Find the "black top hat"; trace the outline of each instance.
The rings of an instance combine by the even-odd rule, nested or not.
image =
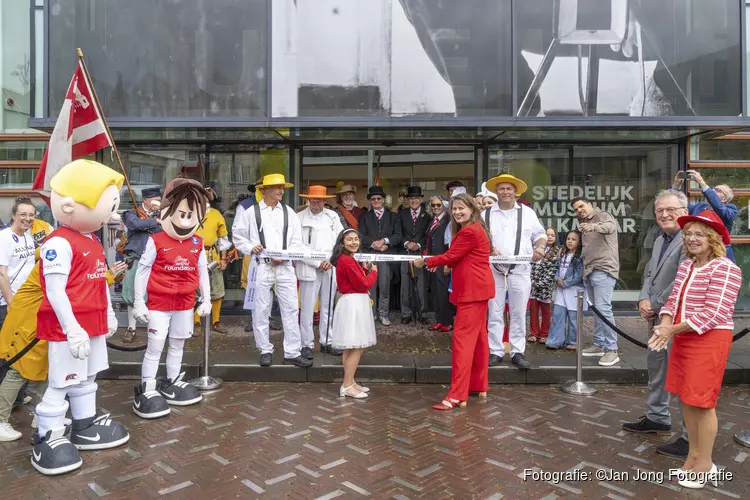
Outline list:
[[[445,187],[446,190],[450,190],[451,188],[460,187],[465,187],[462,181],[455,180],[448,183]]]
[[[145,188],[141,190],[142,199],[143,198],[159,198],[163,195],[162,194],[161,188],[157,187],[152,187],[154,188]]]
[[[367,197],[368,201],[372,196],[380,196],[384,198],[386,197],[386,194],[381,186],[371,186],[368,191]]]
[[[406,197],[409,198],[418,197],[422,198],[423,196],[422,191],[420,186],[410,186],[408,187],[407,188]]]

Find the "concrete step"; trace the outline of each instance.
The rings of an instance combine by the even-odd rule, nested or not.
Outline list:
[[[343,379],[342,358],[315,352],[313,366],[305,369],[283,364],[283,354],[277,351],[273,357],[273,365],[269,367],[259,367],[257,353],[232,351],[211,354],[209,374],[227,381],[272,382],[305,382],[340,383]],[[451,356],[447,354],[393,354],[368,352],[363,355],[357,373],[357,381],[372,383],[412,383],[449,384],[451,376]],[[576,379],[575,353],[551,354],[526,355],[533,368],[527,371],[518,370],[506,355],[502,365],[489,368],[489,378],[491,384],[562,384]],[[612,367],[602,367],[597,364],[598,358],[583,358],[582,372],[584,382],[595,384],[647,385],[648,379],[644,351],[641,356],[621,355],[621,363]],[[143,352],[122,352],[110,350],[110,369],[99,374],[99,379],[140,379]],[[724,385],[750,384],[750,354],[730,355],[723,381]],[[186,352],[182,362],[188,378],[197,377],[203,364],[201,353]],[[159,371],[160,376],[166,372],[163,362]]]

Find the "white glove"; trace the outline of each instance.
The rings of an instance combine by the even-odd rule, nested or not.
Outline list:
[[[72,356],[78,359],[86,359],[90,353],[90,342],[88,333],[79,325],[76,325],[62,332],[67,336],[67,340]]]
[[[134,319],[143,323],[148,323],[150,320],[150,316],[149,311],[144,303],[143,305],[135,305],[133,311],[133,315]]]
[[[204,317],[210,314],[212,309],[212,304],[209,302],[201,302],[196,311],[196,314],[201,317]]]
[[[116,317],[113,315],[108,315],[108,333],[106,334],[106,338],[108,339],[112,337],[116,332],[118,328],[118,323]]]

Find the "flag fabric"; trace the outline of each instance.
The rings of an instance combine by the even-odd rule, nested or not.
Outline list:
[[[68,89],[59,116],[52,133],[49,142],[33,184],[32,189],[41,195],[49,206],[50,181],[62,167],[74,160],[91,154],[107,146],[113,146],[103,119],[97,107],[96,102],[93,97],[93,88],[82,65],[80,59]]]

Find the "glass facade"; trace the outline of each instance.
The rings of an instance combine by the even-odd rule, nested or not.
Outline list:
[[[735,0],[468,0],[461,2],[430,0],[186,0],[179,2],[132,0],[126,4],[113,0],[49,0],[49,116],[56,115],[69,80],[77,46],[83,48],[106,113],[111,117],[428,117],[438,120],[463,116],[635,116],[737,116],[742,114],[741,1]]]
[[[137,200],[144,187],[162,185],[181,174],[211,185],[221,198],[219,207],[231,227],[237,203],[249,194],[248,186],[267,173],[282,173],[295,184],[285,200],[295,208],[303,203],[298,194],[314,183],[325,185],[331,193],[347,183],[357,187],[357,204],[365,207],[367,187],[380,182],[388,196],[388,207],[397,208],[408,185],[419,185],[426,195],[445,195],[445,183],[461,179],[471,194],[479,191],[484,180],[509,171],[529,183],[525,198],[545,224],[565,233],[578,224],[567,203],[581,192],[617,217],[622,271],[614,298],[624,307],[631,307],[656,235],[653,195],[670,185],[677,169],[698,169],[709,184],[728,183],[734,190],[739,213],[732,232],[739,260],[750,274],[750,135],[716,136],[720,124],[743,125],[748,98],[746,13],[744,0],[346,0],[20,0],[0,2],[0,84],[4,97],[0,113],[0,220],[14,195],[28,194],[46,145],[45,137],[29,128],[29,123],[53,126],[76,63],[76,48],[81,47]],[[236,262],[226,271],[227,307],[241,307],[240,270]],[[99,152],[97,158],[117,169],[110,152]],[[133,205],[125,189],[121,209]],[[703,197],[693,184],[689,194],[697,200]]]

